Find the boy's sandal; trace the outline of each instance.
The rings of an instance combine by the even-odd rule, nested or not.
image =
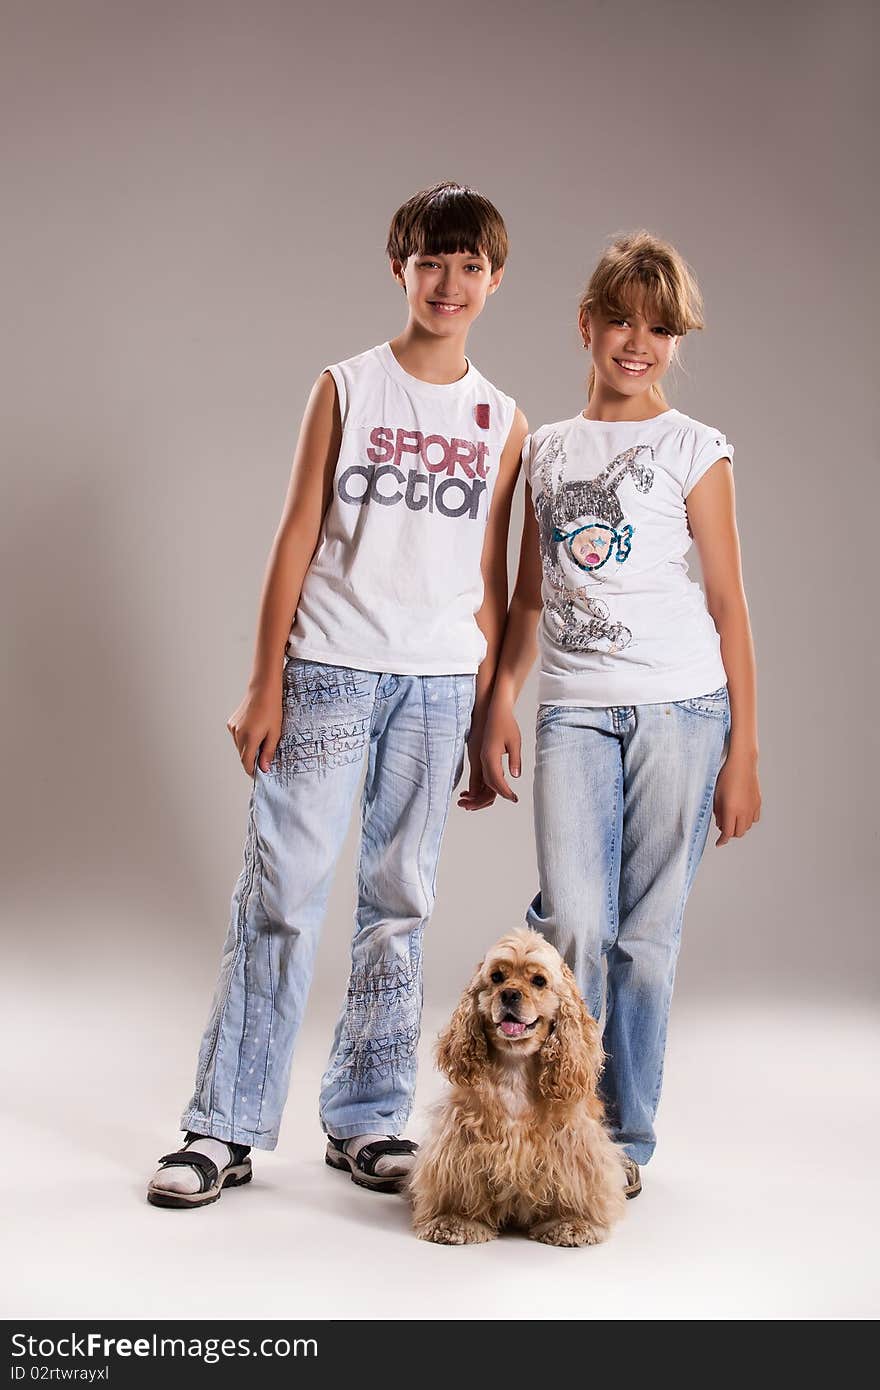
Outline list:
[[[231,1151],[231,1162],[221,1169],[205,1154],[186,1148],[166,1155],[159,1159],[160,1168],[189,1167],[198,1177],[200,1188],[195,1194],[172,1191],[150,1184],[147,1193],[148,1202],[156,1206],[181,1209],[204,1206],[218,1200],[224,1188],[246,1184],[252,1180],[252,1165],[249,1157],[250,1147],[223,1140]],[[188,1133],[185,1140],[188,1144],[206,1136]]]
[[[641,1177],[638,1163],[627,1155],[623,1155],[622,1160],[627,1181],[624,1189],[625,1197],[630,1199],[638,1196],[642,1189]]]
[[[396,1193],[401,1191],[406,1181],[406,1175],[389,1176],[376,1173],[376,1163],[380,1158],[391,1155],[414,1155],[419,1147],[414,1141],[392,1137],[363,1145],[354,1157],[345,1151],[345,1144],[349,1141],[328,1135],[328,1143],[324,1161],[333,1168],[350,1172],[351,1180],[357,1185],[377,1191],[389,1193]]]

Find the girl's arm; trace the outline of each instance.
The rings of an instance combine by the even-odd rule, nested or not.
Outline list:
[[[720,459],[708,470],[687,496],[688,522],[698,550],[708,607],[721,640],[721,654],[727,676],[731,715],[731,729],[727,759],[719,775],[715,790],[714,815],[720,833],[715,845],[725,845],[732,837],[741,838],[760,817],[761,797],[757,771],[758,755],[757,710],[755,655],[742,576],[740,546],[736,523],[734,483],[730,460]]]
[[[517,579],[510,607],[483,740],[482,761],[484,781],[493,792],[515,803],[518,799],[505,778],[502,759],[507,753],[510,776],[519,777],[521,770],[521,736],[514,712],[515,703],[535,659],[537,649],[536,630],[542,607],[541,590],[542,575],[539,539],[530,486],[526,482],[524,519]]]
[[[475,618],[486,640],[487,650],[477,674],[475,700],[468,740],[468,753],[470,772],[468,788],[459,797],[458,805],[469,810],[481,809],[494,803],[496,793],[485,785],[482,772],[481,755],[484,731],[489,709],[507,612],[508,591],[507,548],[511,506],[519,471],[520,457],[529,426],[523,412],[517,409],[501,458],[483,545],[481,564],[484,598]]]
[[[227,723],[247,775],[253,777],[258,753],[262,771],[268,771],[280,737],[282,721],[281,680],[285,648],[298,604],[303,581],[317,545],[324,514],[329,503],[342,432],[341,419],[335,383],[330,373],[322,373],[312,389],[302,423],[281,520],[270,552],[261,597],[252,672],[244,698]]]

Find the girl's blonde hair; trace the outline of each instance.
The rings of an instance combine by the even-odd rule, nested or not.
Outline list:
[[[604,252],[593,273],[579,304],[579,321],[582,325],[587,312],[596,309],[605,314],[625,316],[644,303],[677,338],[703,326],[701,294],[692,270],[673,246],[645,230],[617,236]],[[591,368],[587,397],[592,395],[595,383],[595,369]],[[663,404],[667,404],[665,396],[657,384],[651,390]]]

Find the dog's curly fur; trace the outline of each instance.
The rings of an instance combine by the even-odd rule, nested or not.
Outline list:
[[[408,1183],[415,1228],[420,1238],[446,1244],[467,1244],[490,1240],[505,1226],[525,1228],[531,1238],[550,1244],[576,1246],[601,1242],[625,1209],[621,1156],[604,1128],[602,1105],[596,1090],[603,1059],[599,1029],[585,1007],[572,974],[555,949],[537,932],[522,928],[501,939],[479,965],[438,1045],[437,1060],[454,1088],[437,1109],[434,1127],[419,1151]]]

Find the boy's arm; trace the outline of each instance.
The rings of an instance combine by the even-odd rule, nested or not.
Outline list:
[[[302,422],[283,511],[268,560],[261,597],[252,670],[246,694],[228,723],[245,770],[252,777],[259,752],[261,770],[268,771],[281,733],[281,679],[285,649],[298,604],[303,581],[316,548],[323,518],[330,498],[342,431],[336,387],[330,372],[320,375],[310,394]]]
[[[541,594],[542,576],[540,541],[530,485],[526,483],[523,527],[517,578],[508,616],[503,645],[497,669],[493,698],[506,705],[512,710],[534,662],[537,652],[536,628],[543,606]]]
[[[731,729],[727,758],[716,785],[714,812],[720,835],[715,845],[725,844],[731,837],[740,837],[759,819],[761,799],[757,770],[758,754],[756,675],[754,649],[742,576],[740,546],[736,523],[734,485],[731,464],[726,458],[717,461],[689,493],[686,504],[690,529],[696,543],[702,570],[707,606],[720,637],[722,659],[727,676],[731,716]]]
[[[510,776],[519,777],[521,772],[521,736],[514,712],[514,706],[535,659],[537,648],[536,631],[542,608],[541,586],[542,580],[540,542],[530,486],[526,482],[524,516],[518,572],[494,683],[491,705],[485,729],[482,759],[484,782],[492,791],[515,803],[518,799],[504,776],[502,757],[507,753]]]
[[[487,712],[504,632],[508,600],[507,548],[511,508],[518,475],[523,444],[528,431],[528,423],[522,411],[517,408],[509,435],[503,450],[486,530],[481,561],[484,595],[482,604],[476,615],[476,620],[486,640],[487,650],[477,674],[475,712]]]
[[[495,796],[483,786],[481,769],[480,752],[505,625],[508,597],[507,548],[511,506],[518,476],[522,447],[528,431],[528,423],[522,411],[517,407],[499,464],[499,470],[488,518],[481,559],[483,601],[475,616],[486,642],[486,652],[477,673],[475,699],[468,744],[470,775],[468,788],[458,800],[466,809],[476,809],[491,804]]]

